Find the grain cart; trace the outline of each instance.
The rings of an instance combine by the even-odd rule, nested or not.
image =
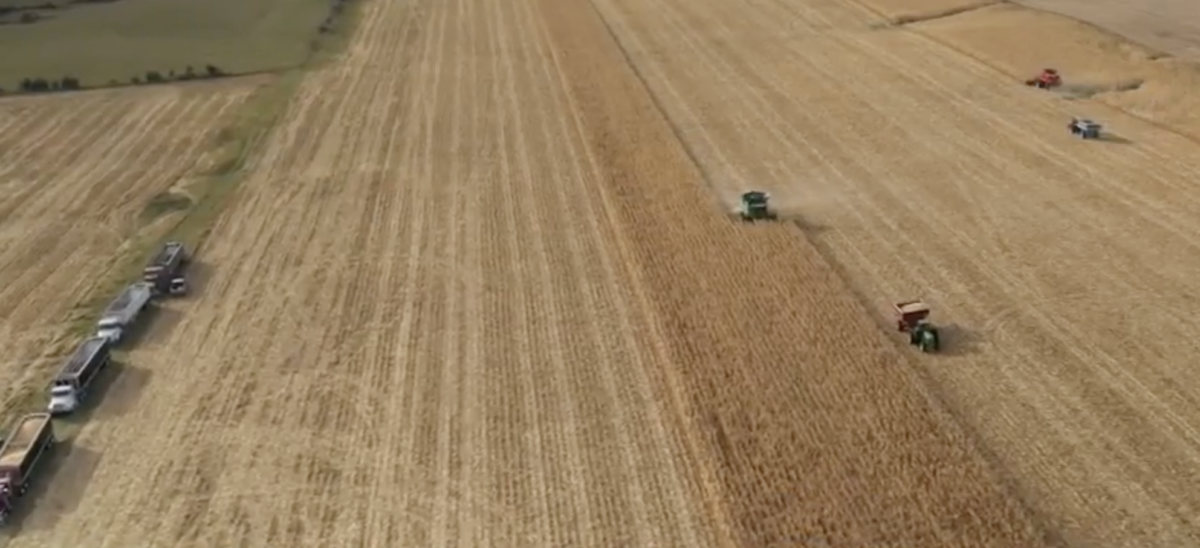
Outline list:
[[[50,400],[46,410],[53,415],[69,414],[77,410],[88,392],[89,387],[99,374],[110,362],[110,340],[103,337],[92,337],[82,342],[61,369],[49,386]]]
[[[938,329],[928,322],[928,318],[932,309],[926,304],[918,300],[912,300],[893,304],[896,315],[896,323],[898,331],[909,333],[909,343],[917,347],[923,352],[929,353],[936,352],[940,349],[940,338]]]
[[[1042,89],[1046,89],[1061,86],[1061,77],[1056,69],[1050,68],[1046,68],[1036,77],[1025,81],[1026,86],[1033,86]]]
[[[772,220],[776,218],[775,214],[771,211],[768,205],[769,197],[767,193],[760,191],[749,191],[742,194],[741,199],[740,218],[745,221]]]
[[[174,296],[186,294],[187,288],[187,282],[182,272],[183,268],[189,260],[184,244],[177,241],[171,241],[166,243],[143,269],[143,281],[149,283],[153,289],[156,296],[165,294]]]
[[[1101,137],[1102,125],[1089,119],[1072,118],[1071,122],[1069,123],[1068,127],[1073,135],[1077,135],[1083,139],[1097,139]]]
[[[4,513],[0,520],[6,519],[15,501],[26,494],[30,485],[30,481],[48,448],[55,443],[52,420],[48,413],[35,413],[26,415],[18,420],[10,431],[7,439],[0,447],[0,498],[3,502],[0,512]]]

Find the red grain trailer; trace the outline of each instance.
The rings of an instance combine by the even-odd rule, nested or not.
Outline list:
[[[48,448],[56,442],[50,413],[33,413],[20,418],[9,431],[7,438],[0,447],[0,521],[7,519],[16,500],[25,495],[29,488],[31,480]]]

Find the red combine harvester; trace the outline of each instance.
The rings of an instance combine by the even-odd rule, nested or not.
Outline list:
[[[1032,79],[1026,80],[1025,85],[1032,86],[1042,89],[1047,89],[1060,86],[1062,82],[1061,77],[1056,69],[1050,68],[1045,68],[1040,75]]]

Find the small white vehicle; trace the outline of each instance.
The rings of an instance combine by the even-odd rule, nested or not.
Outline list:
[[[1068,126],[1072,134],[1077,135],[1084,139],[1094,139],[1099,138],[1102,130],[1101,124],[1089,119],[1073,118]]]

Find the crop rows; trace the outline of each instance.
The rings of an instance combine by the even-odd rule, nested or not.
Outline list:
[[[124,244],[136,231],[145,205],[177,183],[192,169],[212,140],[215,120],[246,97],[245,91],[183,93],[172,90],[133,93],[102,92],[68,97],[13,99],[0,102],[0,276],[0,306],[6,311],[2,338],[4,349],[0,372],[5,410],[19,403],[15,400],[32,386],[40,388],[65,352],[70,352],[78,341],[64,337],[64,322],[91,311],[71,307],[87,298],[107,276]]]
[[[559,0],[371,1],[343,58],[305,78],[285,118],[254,159],[235,203],[212,231],[193,282],[198,295],[163,319],[131,358],[146,368],[140,383],[76,436],[74,490],[50,498],[9,546],[620,546],[809,547],[813,546],[1030,547],[1046,545],[1043,518],[1025,507],[979,447],[985,442],[1055,521],[1104,517],[1067,499],[1106,495],[1159,530],[1122,532],[1122,540],[1189,541],[1185,520],[1169,516],[1168,507],[1192,507],[1186,491],[1165,485],[1162,470],[1194,458],[1185,405],[1196,397],[1170,379],[1188,351],[1088,322],[1105,311],[1084,279],[1039,264],[1071,263],[1094,284],[1154,331],[1190,339],[1183,312],[1156,288],[1187,283],[1167,259],[1193,247],[1192,200],[1178,179],[1198,170],[1180,156],[1189,145],[1129,122],[1127,136],[1160,146],[1091,147],[1057,138],[1065,108],[918,34],[874,27],[876,12],[859,4],[818,0],[695,1]],[[61,194],[84,180],[95,203],[143,203],[167,168],[187,169],[138,146],[185,158],[202,137],[185,133],[235,103],[228,96],[177,107],[174,97],[147,94],[135,114],[99,114],[73,102],[0,103],[0,180],[30,179]],[[891,301],[932,294],[951,349],[938,363],[909,356],[873,322]],[[44,232],[0,252],[0,273],[15,280],[0,295],[18,309],[44,289],[11,268],[40,248],[109,257],[113,249],[59,245]],[[792,224],[737,226],[722,211],[741,190],[760,185],[775,194]],[[50,139],[67,126],[39,124],[34,106],[54,104],[120,132],[145,132],[96,149],[108,134]],[[73,220],[90,218],[86,198],[16,191],[0,207],[30,222],[67,206]],[[1105,230],[1113,215],[1140,221],[1171,253],[1126,238],[1133,225]],[[1091,180],[1090,164],[1117,176],[1144,175],[1145,186]],[[138,162],[151,163],[129,188],[102,184]],[[96,231],[64,221],[56,231],[82,239]],[[125,106],[124,95],[96,94],[77,100]],[[1133,480],[1144,493],[1116,492],[1120,480]],[[1071,244],[1055,244],[1029,225],[1050,230]],[[1080,227],[1105,234],[1105,244],[1085,237]],[[1135,278],[1140,262],[1162,267]],[[1178,323],[1152,316],[1166,307]]]
[[[1009,6],[992,8],[895,30],[877,30],[878,13],[859,4],[792,0],[763,1],[731,18],[719,2],[662,2],[649,9],[642,3],[613,0],[599,3],[714,185],[718,198],[728,201],[747,183],[764,188],[838,266],[876,318],[883,320],[891,301],[914,296],[933,301],[936,321],[947,327],[947,355],[922,365],[1036,509],[1071,541],[1128,546],[1195,544],[1195,483],[1200,457],[1193,420],[1197,376],[1190,357],[1196,348],[1188,302],[1197,237],[1194,142],[1104,106],[1023,87],[1019,75],[1001,73],[991,67],[1025,66],[1032,73],[1044,63],[1062,68],[1068,86],[1083,86],[1098,73],[1108,78],[1137,60],[1116,40]],[[1105,100],[1111,104],[1132,104],[1170,124],[1176,80],[1148,84],[1145,94]],[[1082,143],[1064,130],[1068,119],[1083,114],[1107,124],[1108,141]]]
[[[306,78],[283,121],[251,167],[235,205],[214,229],[199,261],[209,269],[183,313],[133,353],[137,363],[173,364],[154,373],[132,413],[115,414],[103,425],[85,427],[79,438],[102,451],[119,448],[127,464],[100,462],[76,510],[17,542],[95,545],[251,546],[646,545],[715,545],[698,486],[686,469],[696,457],[683,443],[676,413],[659,404],[660,364],[642,299],[631,287],[626,257],[594,185],[592,162],[574,122],[543,21],[530,4],[477,1],[371,3],[344,59]]]
[[[578,56],[566,66],[613,67],[610,72],[580,71],[570,75],[596,150],[607,150],[608,191],[621,196],[619,211],[642,262],[647,283],[668,335],[682,390],[689,392],[691,420],[705,430],[730,517],[743,546],[879,545],[884,546],[1034,546],[1041,542],[1038,529],[943,410],[930,406],[931,396],[906,362],[879,333],[833,272],[795,228],[788,225],[741,230],[728,223],[710,201],[696,173],[647,94],[630,101],[633,72],[617,61],[620,51],[586,10],[566,6],[553,9],[566,50]],[[572,48],[571,44],[607,43],[608,47]]]

